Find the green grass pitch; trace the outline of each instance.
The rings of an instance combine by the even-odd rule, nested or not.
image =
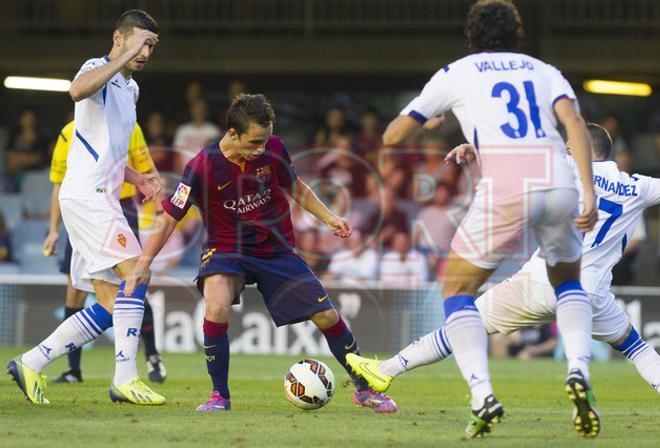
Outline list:
[[[660,446],[660,397],[639,378],[633,366],[621,361],[592,365],[592,378],[602,413],[603,429],[597,441],[582,440],[576,434],[570,421],[571,406],[563,390],[564,364],[551,361],[490,361],[495,390],[507,411],[506,419],[484,440],[465,442],[460,439],[467,420],[467,390],[452,359],[418,370],[398,378],[389,392],[401,408],[396,415],[379,415],[353,405],[352,388],[344,384],[348,377],[334,360],[324,359],[333,369],[339,383],[333,401],[318,411],[302,411],[289,404],[283,393],[283,376],[297,357],[253,356],[237,355],[232,357],[230,376],[233,412],[213,415],[200,415],[193,409],[208,397],[210,387],[202,355],[168,354],[165,358],[169,376],[167,382],[153,387],[167,397],[168,404],[161,407],[144,407],[110,403],[108,389],[113,370],[112,350],[92,349],[83,354],[84,383],[79,385],[49,385],[45,395],[52,401],[47,407],[29,404],[6,374],[0,380],[0,447],[112,447],[215,446],[248,447],[343,446],[378,447],[387,446],[432,447],[465,445],[534,447],[557,446]],[[52,379],[64,369],[65,360],[58,360],[46,370]],[[20,350],[0,347],[3,365]]]

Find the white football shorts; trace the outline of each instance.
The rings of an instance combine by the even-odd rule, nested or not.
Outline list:
[[[582,236],[572,221],[578,216],[578,193],[576,189],[562,188],[535,191],[519,195],[517,201],[511,201],[501,204],[487,192],[486,188],[478,188],[471,206],[452,239],[451,248],[458,255],[473,264],[484,269],[495,269],[505,259],[514,259],[525,261],[531,256],[535,236],[540,248],[540,255],[551,267],[560,262],[573,262],[579,259],[582,253]]]
[[[125,260],[138,257],[142,250],[139,242],[133,233],[122,211],[119,201],[103,200],[62,199],[60,201],[61,214],[72,246],[71,275],[73,286],[77,289],[93,292],[92,280],[100,280],[114,284],[120,284],[121,280],[112,268]]]
[[[475,302],[488,333],[496,333],[509,334],[517,330],[541,323],[546,323],[556,320],[556,311],[557,301],[553,288],[550,284],[531,280],[529,274],[522,272],[492,287],[479,297]],[[592,329],[592,337],[597,340],[609,343],[616,341],[624,336],[630,325],[630,319],[625,313],[615,302],[615,296],[610,292],[604,296],[587,294],[592,305],[593,318]]]

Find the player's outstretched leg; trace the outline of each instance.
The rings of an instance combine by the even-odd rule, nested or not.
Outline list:
[[[381,361],[364,357],[350,353],[346,357],[347,363],[355,373],[361,376],[377,391],[384,392],[389,388],[393,379],[404,372],[445,359],[451,352],[450,344],[447,340],[444,327],[435,330],[410,344],[393,357],[386,360]]]
[[[115,332],[115,374],[109,393],[110,399],[114,402],[125,402],[140,405],[161,405],[165,403],[165,398],[152,390],[139,379],[136,363],[140,329],[144,312],[144,300],[147,289],[147,284],[139,284],[130,297],[126,297],[123,291],[125,281],[121,285],[114,304],[113,315],[113,321]]]
[[[149,381],[157,383],[164,383],[167,377],[167,373],[162,359],[156,347],[155,341],[154,324],[153,311],[148,299],[145,297],[144,306],[144,315],[141,330],[141,337],[144,344],[145,354]]]
[[[53,383],[78,383],[83,382],[81,370],[81,362],[82,348],[77,349],[67,353],[68,363],[68,370],[64,371],[60,376],[53,380]],[[65,306],[64,321],[78,312],[83,310],[83,307],[75,307]]]
[[[51,361],[67,353],[78,349],[83,345],[99,336],[112,325],[112,315],[99,304],[94,304],[68,318],[49,336],[37,346],[20,356],[7,363],[7,371],[31,403],[44,404],[49,402],[44,396],[45,376],[41,373]]]
[[[213,322],[205,318],[203,326],[204,338],[204,342],[203,346],[205,354],[207,369],[212,381],[213,386],[213,390],[208,401],[198,406],[195,410],[203,412],[231,411],[230,393],[228,385],[228,376],[230,352],[229,353],[228,323],[221,323]]]
[[[315,314],[311,317],[312,321],[316,324],[324,335],[331,351],[337,360],[351,377],[355,385],[354,400],[356,405],[369,408],[378,413],[392,413],[397,411],[397,405],[392,399],[383,393],[372,388],[364,378],[352,372],[351,368],[347,365],[347,354],[359,354],[359,347],[350,330],[334,308]]]
[[[617,341],[612,343],[612,347],[619,351],[631,360],[642,377],[660,394],[660,355],[640,337],[639,333],[631,326],[628,334],[623,341]]]
[[[573,418],[576,430],[581,436],[594,437],[598,435],[600,428],[600,419],[593,392],[589,379],[589,366],[591,347],[592,321],[592,306],[579,281],[571,280],[562,283],[555,287],[555,294],[557,298],[557,323],[563,338],[569,372],[565,385],[565,389],[574,405]]]

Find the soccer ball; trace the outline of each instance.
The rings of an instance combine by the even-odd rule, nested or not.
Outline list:
[[[331,399],[334,393],[335,383],[334,374],[327,365],[320,361],[312,359],[304,359],[293,365],[285,376],[284,385],[285,394],[291,403],[296,406],[306,410],[311,410],[320,408],[328,403]]]

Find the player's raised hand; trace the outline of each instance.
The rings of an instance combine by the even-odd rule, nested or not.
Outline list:
[[[598,216],[595,193],[592,191],[590,192],[585,192],[583,196],[583,210],[581,215],[573,221],[576,226],[582,233],[586,233],[592,230],[597,222]]]
[[[154,46],[158,43],[159,39],[158,35],[148,30],[140,30],[132,34],[127,38],[126,42],[129,53],[135,55],[139,54],[142,48],[146,45]]]
[[[157,198],[162,188],[157,175],[146,173],[148,174],[143,174],[140,180],[136,186],[143,195],[144,196],[143,203]]]
[[[466,143],[458,146],[451,150],[444,159],[446,164],[454,160],[458,164],[469,163],[475,159],[476,150],[471,144]]]
[[[335,236],[342,238],[347,238],[351,235],[352,231],[352,226],[350,222],[346,219],[341,217],[335,216],[331,216],[325,224],[332,231]]]
[[[49,232],[45,241],[43,245],[43,254],[47,257],[51,256],[55,254],[55,247],[57,243],[59,237],[58,233]]]
[[[138,264],[125,279],[125,283],[124,290],[125,297],[130,297],[137,286],[142,283],[147,284],[150,282],[151,274],[150,268],[141,266]]]

